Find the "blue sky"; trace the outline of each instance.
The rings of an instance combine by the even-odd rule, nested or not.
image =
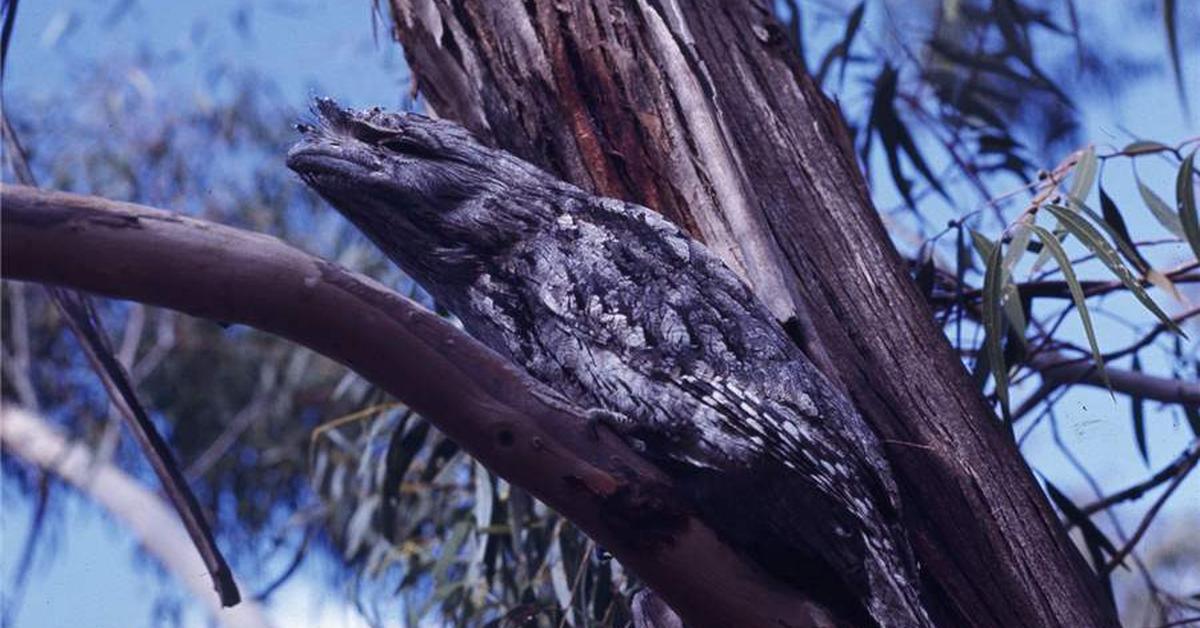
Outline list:
[[[81,60],[130,59],[143,51],[176,55],[177,64],[150,79],[176,85],[201,85],[207,69],[218,65],[255,70],[274,79],[285,99],[301,111],[314,93],[338,94],[351,105],[397,105],[407,84],[402,52],[390,40],[384,24],[373,34],[370,2],[344,2],[313,0],[277,0],[269,2],[218,0],[198,3],[67,0],[21,3],[9,63],[6,91],[32,97],[61,94],[64,84],[69,85]],[[129,9],[116,13],[111,8],[127,4]]]
[[[201,83],[206,68],[223,64],[231,68],[253,68],[273,78],[283,99],[300,112],[314,94],[330,94],[354,106],[398,106],[407,88],[403,57],[383,28],[373,34],[370,2],[280,0],[254,3],[223,0],[204,2],[135,2],[118,18],[112,19],[111,3],[88,0],[22,2],[4,90],[31,103],[69,91],[80,61],[135,57],[143,50],[177,53],[179,59],[148,78],[152,85],[187,86]],[[72,498],[62,527],[54,531],[58,551],[42,553],[15,626],[55,626],[76,624],[83,617],[94,627],[139,625],[148,622],[158,592],[176,589],[138,559],[131,539],[85,503]],[[1098,144],[1124,145],[1132,134],[1172,143],[1200,133],[1195,120],[1200,110],[1194,103],[1192,120],[1185,119],[1164,66],[1139,78],[1114,98],[1093,94],[1080,101],[1085,136]],[[1069,394],[1059,405],[1061,426],[1075,453],[1105,487],[1119,487],[1143,477],[1148,472],[1133,448],[1126,401],[1094,388]],[[1034,468],[1083,502],[1090,501],[1085,485],[1056,449],[1048,428],[1036,430],[1024,448]],[[1148,416],[1152,470],[1173,459],[1188,438],[1187,426],[1151,406]],[[3,500],[2,582],[9,582],[14,559],[26,535],[29,506],[12,494]],[[1154,230],[1138,202],[1126,164],[1115,164],[1105,176],[1106,187],[1124,208],[1132,230]],[[1169,527],[1200,515],[1200,477],[1193,476],[1178,494],[1157,526]],[[320,598],[310,573],[298,579],[280,595],[279,613]],[[1167,197],[1173,171],[1146,159],[1138,165],[1144,179]],[[1099,322],[1103,344],[1118,348],[1135,339],[1136,331],[1104,319]],[[1145,53],[1163,58],[1161,34],[1155,30],[1126,43]],[[1190,95],[1200,94],[1200,60],[1193,45],[1185,56]],[[352,615],[334,595],[327,598],[328,625],[352,625]],[[1128,529],[1135,524],[1151,496],[1119,511]],[[879,181],[874,194],[880,207],[893,207],[898,200],[889,186]],[[192,607],[186,613],[193,625],[203,625],[202,615]],[[1134,319],[1148,321],[1129,306],[1116,306]],[[1102,9],[1093,19],[1110,22],[1115,14]],[[279,616],[280,625],[295,625],[295,617]],[[866,30],[879,17],[868,12]],[[70,107],[68,100],[52,106]],[[1074,335],[1083,338],[1075,322]]]
[[[86,61],[135,58],[142,50],[179,59],[144,80],[162,89],[203,84],[206,68],[223,64],[232,70],[250,69],[272,77],[282,98],[299,113],[304,111],[313,95],[330,94],[354,106],[397,106],[408,87],[402,53],[381,29],[377,45],[372,28],[370,3],[303,0],[255,3],[226,0],[199,2],[134,2],[120,19],[111,20],[112,1],[21,2],[5,80],[5,96],[61,107],[71,106],[60,100]],[[58,525],[48,531],[54,543],[41,551],[12,628],[39,628],[85,624],[94,628],[119,628],[151,624],[154,603],[165,597],[182,602],[186,626],[204,626],[208,620],[183,590],[138,554],[135,540],[84,500],[72,496]],[[319,587],[321,564],[309,562],[307,570],[277,593],[270,611],[278,626],[365,626],[339,593]],[[7,587],[28,530],[31,506],[7,490],[0,519],[0,586]],[[242,4],[256,7],[248,14],[241,14]],[[280,564],[264,573],[280,573],[285,566]],[[131,83],[144,78],[130,75]]]

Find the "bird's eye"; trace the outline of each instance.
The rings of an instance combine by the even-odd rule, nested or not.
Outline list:
[[[389,149],[397,153],[419,158],[433,160],[443,158],[443,154],[427,144],[418,141],[413,138],[400,134],[396,134],[392,136],[377,142],[378,145]]]
[[[381,145],[391,138],[396,136],[396,131],[380,127],[367,123],[359,123],[354,125],[352,131],[354,137],[366,143]]]
[[[363,142],[387,149],[399,154],[430,160],[439,159],[446,156],[435,146],[430,144],[428,139],[412,133],[402,128],[396,129],[376,125],[369,122],[359,120],[354,124],[351,131],[355,138]]]

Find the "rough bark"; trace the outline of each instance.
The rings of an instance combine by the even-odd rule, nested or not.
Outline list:
[[[505,152],[482,146],[455,124],[420,115],[348,110],[322,98],[315,107],[320,116],[289,153],[288,164],[459,319],[471,335],[575,404],[597,410],[612,429],[641,444],[638,449],[673,479],[680,495],[728,543],[782,581],[799,588],[848,622],[891,627],[927,626],[911,552],[897,516],[897,491],[877,438],[847,399],[822,376],[754,293],[709,250],[651,210],[636,204],[590,195]]]
[[[70,484],[121,522],[144,549],[207,609],[214,621],[225,628],[267,628],[271,626],[261,605],[252,600],[242,600],[235,608],[225,608],[207,575],[208,570],[172,507],[151,490],[109,463],[98,461],[85,445],[70,442],[59,431],[28,411],[8,405],[0,411],[0,443],[6,453],[24,462],[41,468]]]
[[[704,241],[751,284],[777,317],[790,322],[814,362],[842,385],[885,442],[900,483],[909,531],[924,569],[926,592],[942,625],[1017,626],[1108,626],[1116,624],[1114,611],[1069,540],[1017,450],[978,393],[911,282],[872,207],[839,112],[797,65],[784,33],[763,2],[635,0],[453,2],[448,0],[392,0],[395,26],[423,94],[437,113],[461,122],[485,138],[589,190],[653,207]]]
[[[527,490],[570,519],[641,578],[693,626],[832,626],[829,614],[793,590],[774,583],[719,540],[712,530],[675,503],[669,479],[606,431],[594,434],[585,414],[446,321],[371,280],[294,249],[276,239],[133,204],[9,185],[0,190],[0,255],[4,278],[48,283],[174,309],[213,320],[250,325],[293,340],[346,365],[422,414],[494,472]]]

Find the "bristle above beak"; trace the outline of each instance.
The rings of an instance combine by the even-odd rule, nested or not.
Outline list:
[[[325,97],[317,97],[314,102],[314,112],[318,117],[322,124],[331,129],[343,129],[350,120],[352,116],[351,112],[339,106],[336,101],[331,98]]]

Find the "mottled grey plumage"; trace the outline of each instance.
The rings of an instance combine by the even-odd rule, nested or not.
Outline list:
[[[412,114],[344,110],[327,100],[319,100],[317,127],[301,126],[305,138],[289,153],[289,166],[350,219],[458,318],[472,335],[580,405],[617,413],[616,429],[644,444],[644,453],[669,472],[709,525],[768,571],[803,588],[851,620],[891,626],[929,626],[918,599],[916,570],[899,522],[896,490],[878,441],[852,406],[822,377],[745,284],[712,253],[652,211],[638,205],[590,195],[504,152],[484,147],[458,126]]]

